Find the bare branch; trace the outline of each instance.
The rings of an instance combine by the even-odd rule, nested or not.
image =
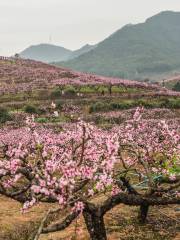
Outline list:
[[[79,214],[79,212],[74,212],[70,214],[63,220],[64,221],[48,226],[50,227],[44,228],[42,229],[42,233],[46,234],[47,233],[59,231],[63,230],[69,226],[71,224],[73,220],[77,218]]]

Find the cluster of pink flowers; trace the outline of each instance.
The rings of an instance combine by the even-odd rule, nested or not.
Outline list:
[[[73,194],[73,192],[78,182],[82,182],[87,179],[90,183],[89,189],[96,189],[96,191],[102,191],[112,184],[113,167],[117,160],[118,143],[117,136],[102,131],[91,125],[81,122],[76,127],[73,131],[68,129],[58,134],[56,134],[51,131],[43,129],[36,129],[34,125],[33,119],[28,119],[26,124],[30,124],[28,128],[18,129],[9,131],[8,133],[3,130],[0,133],[0,144],[9,147],[6,153],[8,159],[0,161],[0,169],[2,174],[7,174],[9,171],[11,176],[10,178],[13,182],[15,184],[14,180],[17,172],[24,166],[33,170],[34,178],[31,189],[32,195],[43,195],[47,197],[50,196],[58,200],[62,205],[66,204]],[[41,167],[41,171],[35,163],[41,161],[42,166]],[[14,138],[15,134],[19,136],[18,141]],[[25,208],[31,204],[31,202],[25,205]],[[85,196],[89,194],[87,190]],[[8,180],[6,179],[4,183]]]
[[[84,204],[82,202],[78,201],[79,202],[76,202],[72,210],[73,211],[82,213],[82,212],[84,208]]]
[[[81,110],[79,106],[76,106],[72,104],[64,104],[62,109],[62,113],[63,112],[68,115],[70,114],[71,115],[78,115],[76,114],[80,115],[81,114]]]
[[[169,109],[163,108],[156,108],[154,109],[143,109],[142,115],[142,119],[155,122],[159,122],[161,120],[165,119],[168,124],[173,126],[177,126],[178,129],[178,124],[180,123],[180,119],[179,116],[178,111],[174,111]],[[123,122],[129,120],[131,120],[135,110],[135,108],[132,108],[132,109],[116,111],[104,112],[100,113],[96,113],[93,115],[93,119],[97,118],[101,118],[107,120],[108,120],[112,123],[116,123],[116,120],[122,120],[117,122]]]
[[[180,134],[178,125],[170,126],[163,120],[159,121],[150,120],[150,121],[145,120],[141,119],[143,108],[137,108],[132,120],[127,121],[126,123],[119,127],[115,127],[114,131],[118,132],[120,144],[120,146],[125,146],[125,151],[129,151],[133,154],[125,158],[125,163],[129,169],[129,167],[136,168],[141,175],[147,176],[147,173],[152,176],[156,171],[156,175],[169,177],[171,178],[175,178],[174,170],[179,163],[180,151]],[[143,169],[142,167],[139,172],[138,165],[142,165]]]

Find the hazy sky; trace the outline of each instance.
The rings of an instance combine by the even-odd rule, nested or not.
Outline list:
[[[48,43],[50,42],[71,49],[76,49],[87,43],[92,44],[99,42],[124,25],[130,23],[136,23],[145,21],[145,19],[163,10],[169,10],[180,11],[180,0],[0,0],[0,55],[9,55],[22,50],[32,44],[44,43]]]

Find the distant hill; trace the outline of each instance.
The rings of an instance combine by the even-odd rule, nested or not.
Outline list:
[[[30,59],[39,61],[46,62],[64,61],[68,59],[71,56],[72,52],[72,51],[59,46],[48,44],[41,44],[37,45],[34,45],[29,47],[23,51],[19,54],[22,58]]]
[[[148,78],[156,81],[168,76],[172,76],[172,72],[180,70],[180,12],[165,11],[167,12],[162,12],[148,19],[144,23],[136,24],[137,25],[129,24],[125,26],[100,43],[96,48],[72,60],[58,64],[80,71],[94,73],[108,76],[112,76],[124,78],[141,80]]]
[[[90,45],[88,44],[77,50],[73,51],[70,50],[59,46],[48,44],[41,44],[37,45],[31,46],[27,48],[18,55],[23,58],[28,59],[45,62],[46,63],[61,61],[66,61],[78,57],[83,54],[88,52],[96,47],[96,45]]]
[[[68,60],[70,60],[80,56],[83,54],[84,54],[92,50],[93,49],[95,49],[97,45],[92,45],[86,44],[86,45],[79,49],[72,52],[73,53],[69,56]]]

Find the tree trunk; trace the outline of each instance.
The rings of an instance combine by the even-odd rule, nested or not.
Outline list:
[[[149,208],[149,205],[147,204],[143,204],[140,206],[139,219],[141,223],[145,223],[147,216]]]
[[[97,212],[84,211],[83,214],[85,221],[87,229],[90,235],[90,239],[93,240],[107,240],[105,226],[104,222],[103,215],[99,216],[95,213]]]

